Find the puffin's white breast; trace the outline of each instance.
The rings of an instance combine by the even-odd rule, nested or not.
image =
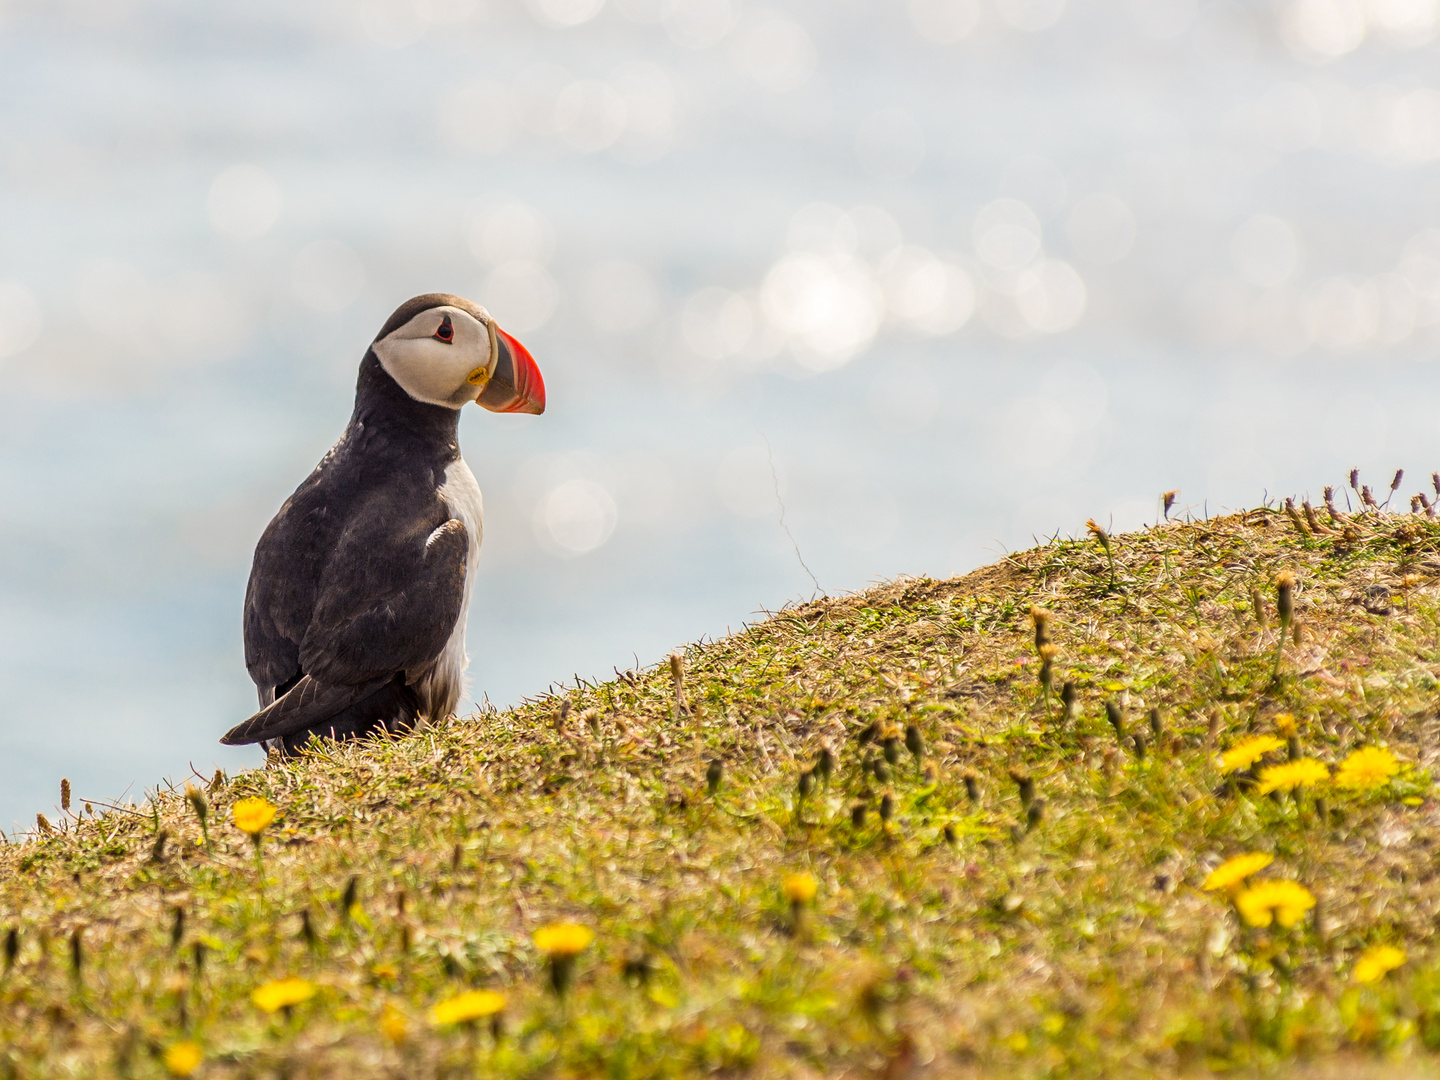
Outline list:
[[[463,690],[468,659],[465,646],[467,615],[483,537],[483,503],[481,491],[470,469],[463,459],[458,458],[446,469],[444,481],[437,492],[453,517],[465,526],[469,539],[462,605],[456,624],[442,652],[431,669],[422,676],[418,686],[426,715],[432,721],[442,720],[453,711]]]

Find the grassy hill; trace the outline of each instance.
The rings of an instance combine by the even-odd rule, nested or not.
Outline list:
[[[1420,514],[1313,515],[1266,507],[1236,516],[1043,545],[955,581],[913,579],[785,610],[725,640],[685,649],[680,704],[670,664],[402,739],[321,748],[297,760],[158,796],[138,812],[84,810],[0,851],[0,923],[9,962],[0,985],[0,1077],[200,1075],[205,1077],[660,1076],[1147,1076],[1226,1069],[1312,1076],[1431,1075],[1440,1037],[1440,893],[1435,878],[1440,815],[1429,778],[1440,732],[1440,524]],[[583,924],[595,939],[571,960],[546,958],[533,934],[554,923]],[[279,809],[258,852],[231,816],[240,799],[263,798]],[[473,989],[503,994],[499,1017],[446,1023],[447,1003]],[[1231,889],[1202,887],[1221,861],[1252,852],[1274,860]],[[1293,573],[1293,620],[1284,625],[1277,579]],[[447,1010],[482,1014],[501,1000],[480,994]]]

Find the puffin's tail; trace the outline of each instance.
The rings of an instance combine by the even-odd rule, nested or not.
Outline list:
[[[220,740],[225,745],[240,745],[274,740],[288,754],[298,752],[312,736],[342,739],[358,738],[384,731],[403,731],[413,727],[419,715],[420,703],[417,693],[404,682],[403,674],[398,673],[389,679],[373,681],[355,686],[334,686],[320,683],[306,675],[276,701],[226,733]]]

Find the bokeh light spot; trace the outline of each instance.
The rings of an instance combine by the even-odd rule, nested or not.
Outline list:
[[[605,487],[592,480],[575,478],[558,483],[538,504],[534,516],[535,531],[542,545],[553,554],[568,557],[583,555],[600,547],[611,537],[617,524],[618,512],[614,499]]]

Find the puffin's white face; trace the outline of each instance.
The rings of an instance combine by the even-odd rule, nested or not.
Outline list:
[[[372,346],[383,368],[411,397],[427,403],[458,409],[468,402],[477,400],[496,371],[499,350],[498,339],[489,320],[483,322],[457,307],[440,306],[423,311]]]
[[[444,305],[426,309],[371,346],[385,371],[415,400],[459,410],[470,400],[493,412],[543,413],[545,406],[544,381],[533,358],[520,342],[500,328],[483,308],[478,308],[480,318],[458,307]]]

